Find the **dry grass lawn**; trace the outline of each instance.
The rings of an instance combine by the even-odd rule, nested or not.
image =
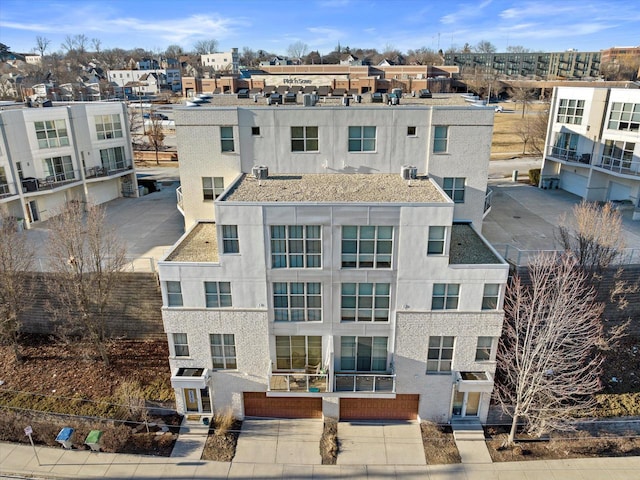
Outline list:
[[[522,155],[523,147],[522,141],[516,132],[516,127],[518,123],[522,118],[522,109],[521,104],[517,104],[511,102],[501,104],[505,111],[502,113],[496,113],[494,117],[494,126],[491,151],[491,159],[495,160],[506,159]],[[539,103],[535,103],[527,106],[526,115],[536,115],[547,106]]]

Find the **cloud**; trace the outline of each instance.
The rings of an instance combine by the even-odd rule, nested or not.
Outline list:
[[[465,3],[466,4],[460,4],[457,10],[440,18],[440,22],[444,24],[452,24],[459,23],[472,18],[479,16],[484,9],[491,5],[492,0],[486,0],[477,5]]]

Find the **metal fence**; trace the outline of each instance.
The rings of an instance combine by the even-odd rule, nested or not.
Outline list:
[[[128,256],[126,258],[127,262],[122,271],[128,272],[156,273],[156,260],[152,257],[136,257]],[[34,271],[39,272],[51,272],[55,270],[52,266],[54,260],[50,257],[36,257],[34,260]]]
[[[508,244],[494,244],[493,246],[504,259],[516,266],[527,266],[533,258],[542,253],[561,255],[562,250],[522,250],[515,246]],[[628,248],[623,250],[621,255],[616,259],[615,264],[620,266],[629,265],[636,265],[640,264],[640,249],[634,248]]]

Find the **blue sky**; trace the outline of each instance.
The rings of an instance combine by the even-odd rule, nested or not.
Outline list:
[[[128,49],[138,47],[153,51],[163,51],[169,44],[177,44],[189,51],[197,40],[216,39],[222,52],[232,47],[260,49],[286,55],[288,46],[297,41],[307,44],[309,49],[327,53],[337,45],[385,50],[389,45],[402,51],[423,46],[434,49],[473,44],[486,39],[503,52],[507,46],[520,45],[535,51],[561,51],[572,48],[584,51],[595,51],[615,46],[640,46],[640,2],[631,0],[528,1],[524,0],[447,1],[415,0],[370,1],[352,0],[208,0],[98,0],[1,0],[0,5],[0,42],[9,45],[13,51],[28,52],[34,50],[36,35],[51,39],[50,51],[58,51],[66,35],[84,34],[89,38],[99,38],[103,49],[117,47]]]

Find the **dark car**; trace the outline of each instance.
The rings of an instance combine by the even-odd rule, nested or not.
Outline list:
[[[154,112],[152,112],[149,116],[150,119],[163,120],[168,120],[168,117],[165,115],[160,113]]]
[[[374,92],[376,93],[373,93],[371,99],[373,104],[374,103],[382,103],[383,101],[383,97],[382,93],[378,92]]]
[[[247,89],[239,89],[237,93],[237,98],[249,98],[249,90]]]
[[[432,94],[429,89],[421,89],[419,92],[419,98],[432,98]]]

